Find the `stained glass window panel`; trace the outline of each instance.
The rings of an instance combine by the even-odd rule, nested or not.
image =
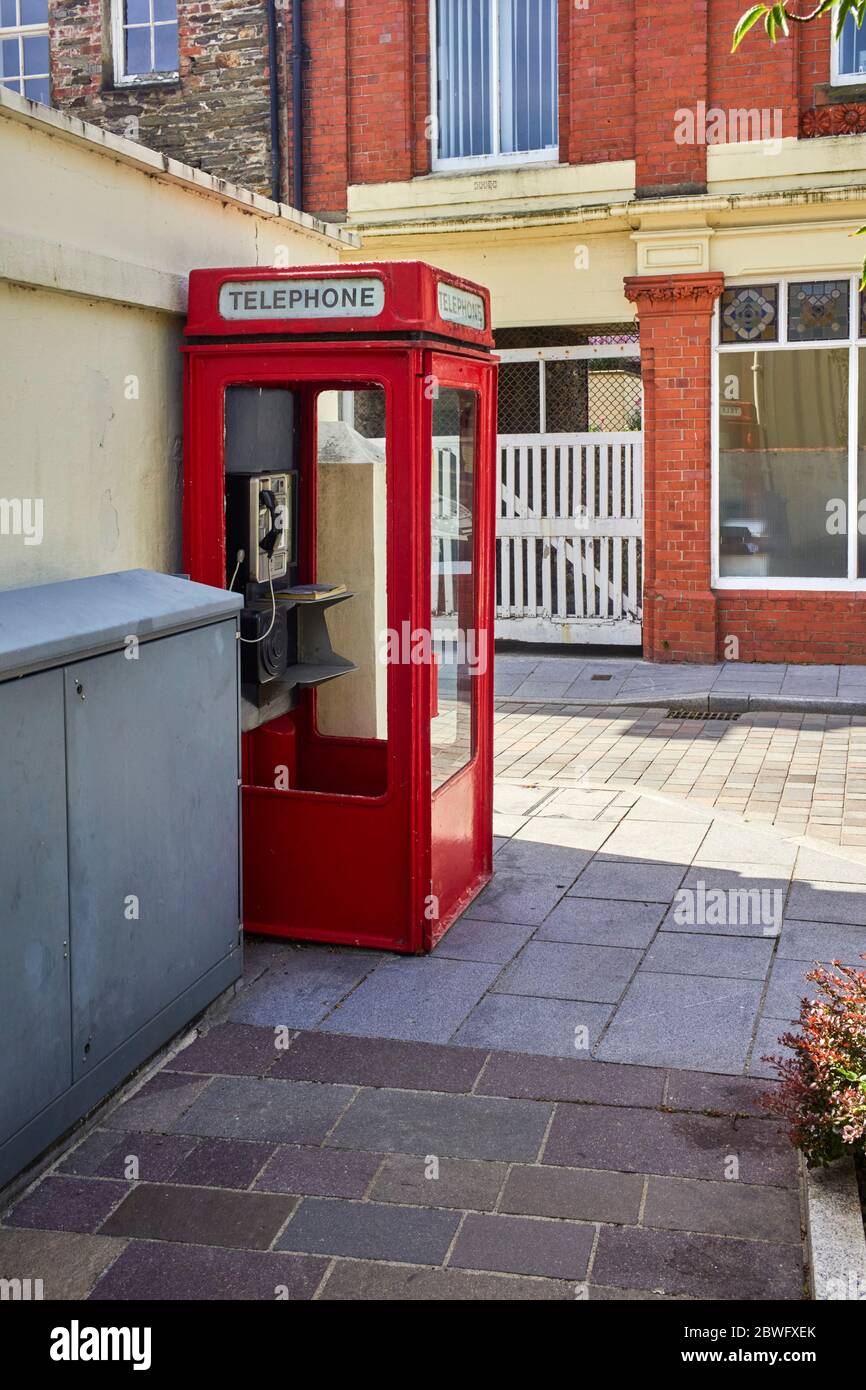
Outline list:
[[[778,286],[774,284],[730,287],[723,292],[721,303],[721,341],[727,344],[773,342],[778,341]]]
[[[848,339],[849,331],[849,314],[850,282],[845,280],[792,283],[788,288],[788,338],[789,342],[808,341],[836,341]]]

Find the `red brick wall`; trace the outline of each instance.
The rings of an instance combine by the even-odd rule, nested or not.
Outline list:
[[[798,126],[798,53],[801,33],[795,25],[790,38],[771,45],[762,26],[756,26],[734,55],[731,51],[731,37],[738,19],[749,6],[741,0],[711,0],[710,11],[708,106],[728,111],[735,109],[781,111],[782,137],[796,136]]]
[[[326,219],[342,216],[346,205],[346,190],[349,180],[349,109],[346,77],[348,58],[348,14],[346,0],[329,0],[328,4],[307,4],[304,8],[304,42],[310,55],[304,69],[304,208]],[[288,80],[284,86],[290,126],[291,101],[291,68],[288,64]],[[291,9],[284,10],[286,16],[287,52],[291,49]],[[289,183],[286,200],[291,202],[291,187]]]
[[[635,0],[635,101],[638,114],[636,132],[637,190],[648,193],[673,187],[701,187],[706,181],[706,150],[703,144],[678,144],[675,138],[677,109],[693,109],[707,97],[707,42],[708,0],[688,0],[660,5],[657,0]]]
[[[559,14],[561,62],[570,70],[569,128],[560,139],[560,158],[571,163],[593,163],[634,158],[635,144],[635,0],[589,0],[586,8],[576,8],[573,4],[561,6]]]
[[[737,637],[739,661],[751,661],[838,664],[866,664],[866,601],[864,595],[852,593],[721,591],[717,594],[718,655],[724,655],[726,637]]]
[[[412,176],[415,143],[413,87],[414,14],[411,0],[348,0],[349,34],[349,182],[369,183],[406,180]],[[324,0],[326,7],[333,0]]]

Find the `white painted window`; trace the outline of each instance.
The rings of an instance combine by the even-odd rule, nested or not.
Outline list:
[[[131,85],[169,79],[177,76],[179,66],[177,0],[112,0],[112,21],[115,82],[121,85]]]
[[[714,588],[748,590],[866,590],[866,308],[856,274],[828,273],[727,283],[714,315],[712,571]]]
[[[48,16],[48,0],[0,0],[0,85],[32,100],[48,104],[50,99]]]
[[[557,160],[558,152],[557,0],[434,0],[431,8],[432,94],[436,118],[433,131],[433,168],[453,170]]]
[[[854,15],[849,13],[840,38],[831,38],[831,78],[833,85],[866,84],[866,24],[858,28]],[[833,28],[835,32],[835,12],[833,18]]]

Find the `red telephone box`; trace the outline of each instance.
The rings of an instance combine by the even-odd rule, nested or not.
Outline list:
[[[186,332],[184,542],[185,568],[195,580],[243,592],[241,667],[243,722],[243,921],[248,932],[415,952],[429,951],[490,878],[492,855],[492,728],[495,535],[495,366],[487,291],[420,262],[206,270],[191,273]]]

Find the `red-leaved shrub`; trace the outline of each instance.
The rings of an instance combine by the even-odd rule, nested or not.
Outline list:
[[[818,985],[821,996],[813,1001],[803,998],[800,1013],[800,1033],[785,1033],[780,1041],[792,1050],[793,1056],[767,1056],[780,1073],[781,1085],[764,1099],[768,1109],[785,1120],[792,1143],[803,1152],[810,1166],[824,1165],[840,1157],[866,1154],[866,972],[833,961],[833,971],[819,965],[805,977]]]

